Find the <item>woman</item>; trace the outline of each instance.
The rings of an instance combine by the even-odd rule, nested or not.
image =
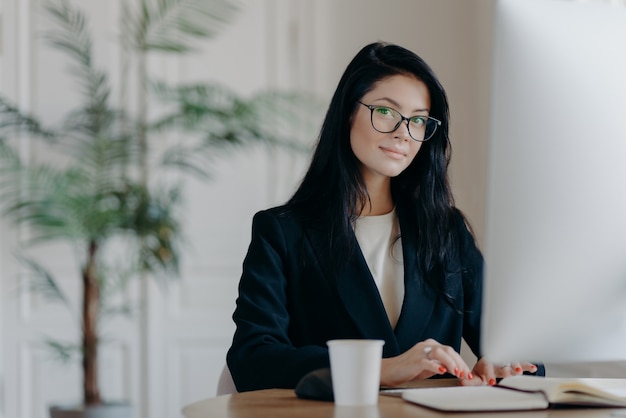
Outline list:
[[[302,376],[315,369],[329,367],[327,340],[346,338],[384,339],[381,385],[395,386],[413,379],[448,374],[458,377],[462,384],[494,384],[496,377],[536,370],[536,366],[526,363],[496,368],[481,359],[471,370],[459,354],[462,337],[480,358],[479,337],[483,259],[460,211],[454,207],[447,175],[450,147],[448,135],[449,110],[445,91],[428,65],[414,53],[395,45],[376,43],[364,47],[347,67],[332,98],[310,166],[299,188],[285,205],[257,213],[253,220],[251,244],[244,262],[234,320],[237,327],[226,361],[239,391],[276,387],[294,387]]]

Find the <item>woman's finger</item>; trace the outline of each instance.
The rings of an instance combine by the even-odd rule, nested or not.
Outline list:
[[[428,346],[427,358],[437,362],[446,368],[448,373],[452,374],[459,378],[469,377],[470,373],[470,369],[459,354],[451,347],[439,344]]]

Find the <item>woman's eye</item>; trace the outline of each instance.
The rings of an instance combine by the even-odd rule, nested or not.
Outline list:
[[[426,118],[422,117],[415,117],[411,118],[411,124],[418,126],[424,126],[426,123]]]
[[[378,107],[374,109],[379,115],[384,116],[392,116],[392,111],[390,108],[384,107]]]

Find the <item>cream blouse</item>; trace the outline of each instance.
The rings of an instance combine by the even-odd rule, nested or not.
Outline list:
[[[357,218],[354,227],[355,234],[370,271],[379,290],[381,298],[392,328],[396,326],[401,310],[404,294],[404,274],[402,248],[398,218],[394,209],[391,213],[375,216],[366,216]]]

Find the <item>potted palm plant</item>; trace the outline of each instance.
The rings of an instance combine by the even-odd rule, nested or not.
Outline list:
[[[211,21],[217,25],[231,17],[234,9],[227,0],[141,0],[139,8],[125,10],[122,41],[129,55],[137,57],[139,111],[135,114],[112,105],[109,76],[94,64],[91,36],[85,15],[65,0],[46,3],[46,9],[56,25],[46,36],[51,45],[66,53],[82,99],[59,125],[45,126],[36,115],[28,114],[0,96],[0,199],[6,216],[17,225],[26,225],[31,237],[23,245],[25,249],[43,242],[70,243],[77,251],[77,278],[82,284],[80,307],[80,341],[67,343],[51,339],[48,344],[64,358],[77,352],[81,358],[83,381],[83,399],[79,409],[87,416],[108,406],[110,410],[129,416],[128,407],[103,403],[98,380],[98,347],[101,342],[100,323],[104,313],[128,313],[128,307],[111,303],[110,295],[124,290],[132,277],[175,277],[179,267],[180,214],[181,184],[170,184],[157,176],[171,169],[181,169],[206,177],[208,160],[213,152],[221,152],[229,146],[260,142],[268,144],[294,144],[278,134],[278,127],[300,119],[293,112],[295,102],[303,105],[314,103],[298,95],[267,92],[245,100],[220,84],[205,84],[169,86],[150,79],[145,63],[146,54],[154,50],[182,53],[188,51],[190,39],[212,37]],[[72,302],[40,260],[21,254],[22,259],[48,297],[68,305]],[[150,136],[155,131],[162,136],[172,129],[186,129],[188,142],[167,146],[151,147]],[[166,103],[159,119],[149,120],[147,109],[152,92]],[[79,412],[53,406],[52,417],[78,417]],[[22,156],[20,142],[28,138],[35,153]],[[115,257],[121,247],[124,257],[123,269]]]

